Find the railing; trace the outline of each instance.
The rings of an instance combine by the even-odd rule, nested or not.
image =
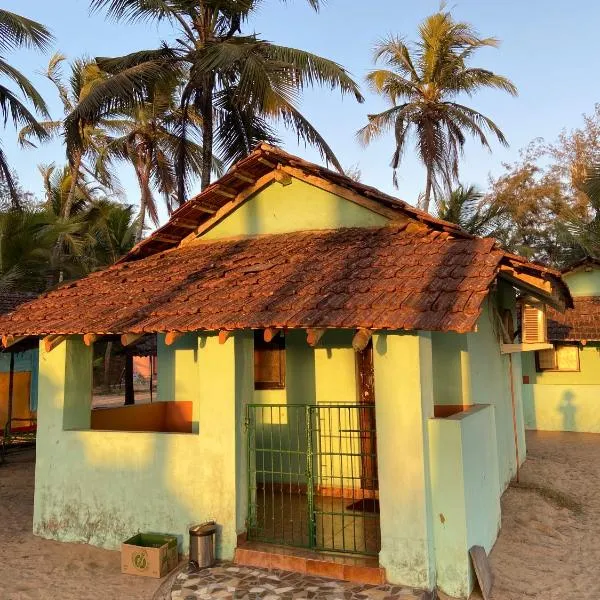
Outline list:
[[[247,408],[249,488],[248,493],[248,539],[332,551],[377,554],[380,545],[375,416],[373,405],[340,403],[327,405],[251,404]]]

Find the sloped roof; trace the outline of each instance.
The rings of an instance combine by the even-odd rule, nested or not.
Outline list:
[[[253,238],[194,243],[134,261],[119,264],[48,293],[36,301],[25,305],[11,315],[0,318],[0,332],[15,335],[80,334],[87,333],[108,334],[276,327],[297,328],[329,328],[414,329],[465,332],[473,329],[486,296],[506,254],[494,247],[494,240],[458,237],[417,224],[373,228],[358,228],[266,235]]]
[[[549,307],[547,315],[549,340],[554,342],[567,341],[579,341],[583,340],[592,341],[600,341],[600,297],[588,296],[590,297],[577,297],[573,298],[574,308],[561,313]]]
[[[306,161],[263,142],[249,155],[235,164],[225,175],[206,188],[202,193],[193,197],[172,214],[169,222],[159,228],[149,237],[138,244],[122,261],[135,260],[176,246],[197,227],[210,220],[216,212],[224,208],[242,191],[258,181],[278,167],[289,168],[308,177],[322,178],[344,190],[355,193],[366,199],[373,201],[392,214],[424,223],[435,229],[452,232],[467,237],[472,237],[455,224],[438,219],[423,211],[399,199],[384,193],[373,187],[355,181],[337,172]]]

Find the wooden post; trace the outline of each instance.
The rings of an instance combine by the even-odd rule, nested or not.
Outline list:
[[[514,385],[513,369],[512,354],[509,354],[509,367],[510,385],[512,405],[512,412],[514,435],[515,448],[516,462],[516,480],[518,484],[520,477],[519,455],[518,436],[517,426],[516,409],[516,405]]]
[[[125,378],[125,405],[133,405],[135,402],[134,396],[133,375],[133,356],[130,352],[126,352],[125,357],[125,372],[124,376]]]
[[[9,432],[11,426],[10,422],[12,415],[13,404],[14,386],[14,352],[10,352],[9,382],[8,389],[8,397],[7,418],[7,422],[6,427]]]

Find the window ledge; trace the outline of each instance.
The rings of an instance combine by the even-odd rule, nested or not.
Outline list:
[[[549,343],[524,343],[520,344],[500,344],[501,354],[507,354],[524,352],[533,351],[546,350],[553,349],[553,345]]]

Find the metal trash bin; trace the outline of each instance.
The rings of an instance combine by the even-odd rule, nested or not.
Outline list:
[[[214,552],[216,525],[214,521],[209,521],[189,528],[189,561],[200,568],[210,567],[215,563]]]

